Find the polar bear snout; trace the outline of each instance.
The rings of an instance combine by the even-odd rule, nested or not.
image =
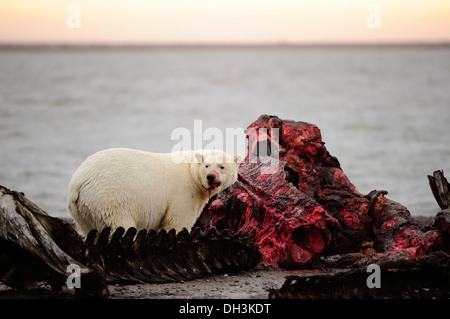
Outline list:
[[[209,173],[208,171],[207,178],[206,176],[208,183],[212,183],[213,182],[217,179],[219,178],[219,174],[215,171],[210,171]]]
[[[221,181],[218,173],[214,170],[209,172],[208,173],[206,177],[208,185],[211,187],[211,186],[218,187],[221,185]]]

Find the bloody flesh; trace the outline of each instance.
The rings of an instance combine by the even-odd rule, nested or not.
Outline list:
[[[385,197],[386,191],[374,191],[367,195],[361,194],[343,172],[336,157],[330,155],[325,146],[318,127],[309,123],[282,120],[275,116],[263,115],[247,128],[248,148],[248,155],[240,166],[238,181],[211,201],[204,209],[196,224],[204,229],[214,226],[219,230],[227,229],[232,233],[238,233],[246,236],[258,246],[263,257],[260,266],[264,267],[303,268],[309,267],[319,260],[321,256],[359,252],[363,243],[372,242],[377,255],[381,257],[391,254],[418,258],[429,252],[443,248],[445,239],[441,231],[434,228],[423,229],[415,222],[406,208],[402,205]],[[271,150],[272,158],[262,157],[255,159],[261,149]],[[278,158],[273,158],[273,154],[277,154]]]

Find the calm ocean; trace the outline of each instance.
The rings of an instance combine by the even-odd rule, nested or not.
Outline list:
[[[220,129],[246,127],[264,113],[276,115],[281,118],[314,123],[319,127],[329,152],[338,158],[345,173],[361,192],[367,193],[373,189],[383,189],[389,191],[388,197],[405,205],[413,215],[434,215],[439,210],[428,185],[427,175],[439,168],[450,177],[450,46],[358,47],[230,47],[150,48],[30,49],[0,50],[0,185],[20,191],[53,216],[67,217],[66,192],[72,173],[87,156],[99,150],[112,147],[128,147],[168,153],[177,142],[170,139],[172,131],[180,126],[193,130],[194,120],[202,120],[203,130],[212,127]]]

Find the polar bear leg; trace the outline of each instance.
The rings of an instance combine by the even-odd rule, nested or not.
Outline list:
[[[130,212],[130,207],[127,205],[114,204],[113,200],[109,201],[110,206],[105,207],[97,201],[83,201],[77,200],[81,197],[79,193],[73,198],[77,199],[70,201],[69,206],[70,211],[79,231],[85,236],[94,228],[100,232],[105,228],[110,227],[113,233],[118,227],[122,227],[126,229],[133,227],[137,228],[135,220]]]
[[[193,194],[187,192],[179,196],[171,202],[164,216],[159,228],[167,230],[174,229],[179,233],[184,227],[190,232],[193,225],[194,225],[197,219],[200,215],[203,208],[207,201],[207,198],[198,203],[193,204],[192,199]]]

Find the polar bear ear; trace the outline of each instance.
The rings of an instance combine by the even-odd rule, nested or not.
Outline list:
[[[202,163],[203,161],[203,157],[202,153],[198,152],[196,153],[195,154],[195,162],[198,163]]]
[[[234,162],[238,164],[240,163],[242,159],[241,158],[239,155],[234,155]]]

